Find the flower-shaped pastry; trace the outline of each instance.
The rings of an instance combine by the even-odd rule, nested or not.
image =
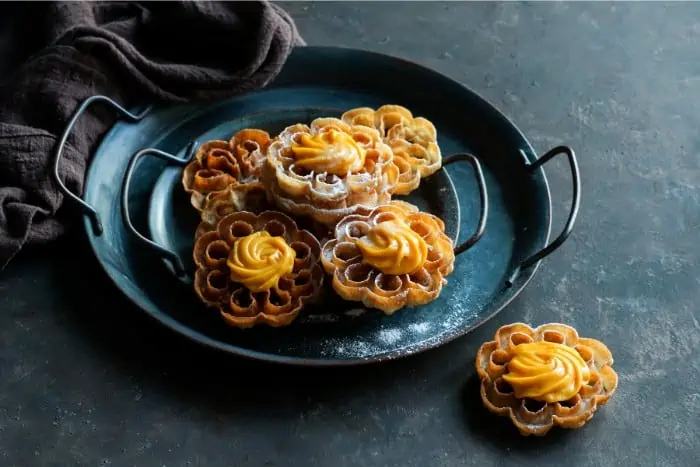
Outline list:
[[[210,194],[207,198],[200,214],[201,221],[195,233],[195,239],[204,233],[215,230],[222,218],[234,212],[247,211],[257,214],[267,211],[273,211],[277,208],[267,197],[264,187],[260,184],[247,183],[231,185],[227,190]],[[295,221],[300,229],[309,231],[317,238],[322,246],[330,238],[331,232],[328,227],[307,217],[298,217]]]
[[[201,221],[194,237],[197,238],[202,234],[216,229],[218,224],[222,218],[235,212],[246,211],[257,214],[267,211],[275,210],[275,206],[268,201],[264,186],[260,183],[236,183],[221,191],[211,193],[207,196],[200,213]]]
[[[555,323],[542,325],[534,329],[520,322],[499,328],[495,335],[495,340],[484,343],[477,353],[476,368],[481,381],[481,398],[488,410],[502,416],[508,416],[522,435],[545,435],[555,424],[564,428],[579,428],[592,418],[598,407],[605,404],[614,393],[618,383],[618,376],[612,368],[613,358],[607,347],[600,341],[589,338],[580,338],[575,329],[567,325]]]
[[[286,128],[270,145],[263,174],[263,178],[268,194],[279,208],[293,215],[310,217],[314,220],[332,227],[345,216],[358,213],[366,214],[377,206],[388,202],[398,180],[398,168],[392,163],[393,157],[391,149],[382,142],[377,130],[364,126],[350,126],[335,118],[317,118],[310,125],[298,124]]]
[[[394,162],[400,170],[400,179],[394,191],[395,194],[407,194],[419,186],[421,177],[427,177],[440,169],[442,162],[441,152],[437,142],[437,133],[434,125],[427,119],[420,117],[414,117],[410,111],[404,107],[397,105],[383,105],[376,110],[366,107],[352,109],[344,113],[340,119],[350,125],[362,125],[377,129],[380,133],[383,141],[391,147],[395,157]]]
[[[288,325],[297,317],[304,306],[319,296],[323,282],[324,274],[320,262],[321,247],[317,239],[307,231],[299,229],[293,220],[280,212],[268,211],[258,215],[248,212],[236,212],[223,217],[218,223],[215,230],[202,233],[195,241],[193,255],[196,268],[194,286],[196,293],[207,306],[218,308],[225,322],[234,327],[247,328],[262,323],[275,327]]]
[[[226,190],[229,186],[237,184],[250,184],[263,188],[260,179],[266,152],[271,140],[267,132],[256,129],[245,129],[238,132],[228,141],[214,140],[206,142],[200,146],[194,158],[185,168],[183,172],[182,181],[184,188],[191,196],[191,203],[198,210],[202,210],[209,195]]]
[[[334,237],[323,246],[322,261],[325,271],[333,276],[332,286],[344,300],[361,301],[365,306],[379,309],[388,315],[405,306],[423,305],[438,297],[446,281],[445,277],[453,271],[455,258],[452,241],[444,232],[444,222],[432,214],[420,212],[417,207],[403,201],[394,201],[374,209],[368,216],[352,215],[345,218],[336,226]]]

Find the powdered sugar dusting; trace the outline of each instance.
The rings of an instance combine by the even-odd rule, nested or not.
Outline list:
[[[332,352],[334,354],[341,357],[345,356],[349,356],[353,358],[366,358],[378,352],[378,350],[375,346],[365,341],[348,341],[329,348]]]
[[[379,339],[384,343],[389,344],[393,344],[401,339],[403,333],[398,329],[384,329],[379,332]]]
[[[409,325],[409,329],[413,332],[417,334],[422,334],[428,331],[431,327],[430,323],[426,322],[421,322],[423,323],[416,323]]]
[[[378,310],[369,309],[360,305],[337,311],[335,315],[339,318],[337,322],[328,324],[332,330],[323,341],[321,352],[324,358],[343,360],[364,360],[382,358],[413,352],[422,348],[429,348],[473,323],[480,316],[484,298],[489,292],[466,280],[451,284],[445,289],[439,298],[427,306],[406,308],[392,316],[386,316]]]

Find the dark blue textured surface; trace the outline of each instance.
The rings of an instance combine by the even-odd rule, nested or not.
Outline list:
[[[700,137],[700,2],[286,2],[309,44],[359,47],[409,58],[470,86],[496,105],[524,131],[539,154],[563,142],[577,149],[585,188],[576,231],[561,249],[544,261],[531,282],[507,308],[465,337],[419,355],[377,365],[323,369],[268,365],[236,358],[192,344],[147,317],[105,277],[84,237],[81,223],[57,243],[23,251],[0,276],[0,466],[273,467],[457,467],[472,466],[563,467],[696,466],[700,447],[700,301]],[[473,362],[477,349],[499,326],[516,321],[537,325],[553,321],[571,324],[583,335],[603,340],[611,349],[621,384],[613,399],[580,430],[555,430],[542,439],[521,437],[508,421],[491,415],[482,406]],[[545,167],[553,198],[552,236],[559,230],[569,206],[571,179],[566,160],[556,160]],[[450,173],[471,176],[469,167],[454,167]]]
[[[140,307],[171,328],[202,343],[245,356],[299,364],[345,364],[381,360],[412,354],[444,343],[476,327],[516,295],[535,270],[524,273],[516,287],[503,286],[520,259],[542,248],[548,231],[549,202],[542,172],[533,177],[523,170],[525,162],[520,151],[532,154],[527,142],[496,110],[462,86],[426,69],[391,57],[353,50],[308,47],[294,52],[278,80],[265,90],[206,108],[189,107],[157,109],[140,123],[120,123],[105,138],[93,158],[86,183],[85,198],[104,217],[105,236],[88,235],[98,257],[113,280]],[[199,303],[191,287],[170,276],[161,262],[130,237],[122,222],[118,204],[112,202],[121,187],[112,182],[120,177],[131,154],[144,147],[154,147],[173,153],[182,152],[191,140],[227,139],[244,127],[262,128],[273,134],[294,123],[361,106],[377,107],[387,103],[404,105],[435,122],[444,156],[471,151],[483,162],[490,197],[487,230],[480,242],[456,259],[456,266],[439,298],[425,306],[405,309],[389,317],[375,310],[366,310],[357,302],[342,302],[329,290],[321,303],[308,309],[308,315],[282,330],[260,327],[240,331],[224,325],[219,316]],[[146,160],[136,166],[129,201],[131,216],[141,232],[147,210],[150,214],[149,231],[157,243],[176,251],[191,269],[192,237],[198,221],[179,182],[180,167],[163,168],[161,160]],[[419,190],[404,198],[445,220],[447,234],[456,239],[459,229],[465,239],[476,227],[480,205],[475,178],[468,164],[455,164],[423,181]],[[362,62],[364,80],[342,67]],[[418,99],[414,90],[423,87],[439,90]],[[444,170],[452,171],[459,195]],[[391,85],[399,75],[403,84],[395,90]]]

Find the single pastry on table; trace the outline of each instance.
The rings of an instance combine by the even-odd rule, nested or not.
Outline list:
[[[320,262],[321,245],[309,231],[300,230],[292,219],[280,212],[267,211],[258,215],[250,212],[236,212],[223,217],[218,223],[215,230],[204,232],[196,238],[193,253],[196,269],[194,283],[194,290],[205,305],[218,309],[225,322],[232,327],[249,328],[257,324],[264,324],[274,327],[286,326],[293,322],[305,306],[319,298],[325,274]]]
[[[193,159],[183,170],[182,183],[186,192],[190,194],[192,204],[198,211],[202,210],[208,198],[225,191],[232,185],[243,185],[238,193],[239,197],[239,203],[245,204],[246,199],[243,195],[250,191],[257,192],[263,189],[260,179],[262,167],[267,149],[271,141],[270,135],[265,131],[257,129],[243,129],[235,134],[229,141],[213,140],[203,143],[198,149]]]
[[[443,221],[434,215],[418,211],[417,207],[405,202],[394,200],[389,204],[378,207],[367,215],[350,215],[336,225],[334,237],[323,246],[322,261],[325,271],[332,276],[332,287],[343,299],[362,302],[365,306],[378,309],[389,315],[403,307],[423,305],[437,298],[447,281],[445,277],[453,271],[455,258],[452,240],[445,234]]]
[[[613,359],[611,352],[602,342],[589,338],[581,338],[573,327],[556,323],[546,324],[533,329],[522,322],[499,327],[495,335],[495,340],[484,343],[478,351],[475,364],[481,383],[481,398],[487,409],[497,415],[508,416],[522,435],[545,435],[554,425],[566,428],[579,428],[591,419],[599,406],[606,404],[617,388],[618,378],[612,367]]]
[[[341,116],[341,120],[350,125],[364,125],[378,130],[384,142],[390,146],[395,157],[394,162],[400,170],[400,180],[393,192],[399,195],[408,194],[419,186],[421,178],[427,177],[439,170],[442,164],[441,152],[437,142],[437,132],[433,123],[422,117],[414,117],[410,110],[398,105],[384,105],[375,110],[368,107],[362,107],[349,110]]]
[[[336,118],[319,118],[312,121],[310,125],[300,124],[289,126],[279,134],[270,145],[263,173],[263,181],[270,199],[283,211],[295,216],[306,216],[331,228],[345,216],[360,213],[365,214],[378,206],[389,202],[398,180],[398,168],[392,163],[393,155],[390,147],[383,143],[377,130],[361,125],[349,125]]]

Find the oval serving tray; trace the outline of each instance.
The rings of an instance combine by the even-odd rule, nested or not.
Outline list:
[[[83,200],[68,192],[55,173],[60,188],[84,208],[86,233],[97,259],[110,278],[135,304],[163,324],[196,342],[238,355],[283,363],[315,365],[338,365],[374,362],[405,356],[441,345],[469,332],[506,306],[527,284],[537,270],[540,260],[560,246],[572,231],[580,199],[580,180],[575,155],[569,147],[556,147],[538,159],[522,133],[490,104],[462,85],[428,69],[393,57],[364,51],[329,47],[303,47],[294,51],[278,78],[264,89],[209,106],[186,105],[152,109],[133,114],[102,95],[83,101],[65,130],[63,144],[80,114],[94,102],[111,104],[124,119],[108,132],[92,159],[86,178]],[[400,309],[392,317],[327,295],[325,300],[289,326],[275,329],[258,326],[243,331],[225,326],[215,310],[207,309],[199,302],[187,278],[192,269],[190,250],[198,218],[179,182],[182,169],[195,141],[229,137],[243,127],[260,127],[273,133],[286,125],[362,106],[377,107],[386,103],[402,105],[434,122],[446,167],[422,181],[419,189],[403,198],[444,219],[449,237],[472,245],[456,258],[455,269],[438,299],[421,307]],[[551,201],[543,164],[560,154],[568,158],[572,172],[574,195],[570,213],[562,233],[550,244]],[[449,155],[474,154],[456,158],[464,162],[450,165]],[[488,194],[488,224],[481,238],[486,211],[486,190]],[[478,186],[482,168],[486,189]],[[62,144],[57,149],[56,170],[60,161]],[[123,196],[125,210],[118,201]]]

